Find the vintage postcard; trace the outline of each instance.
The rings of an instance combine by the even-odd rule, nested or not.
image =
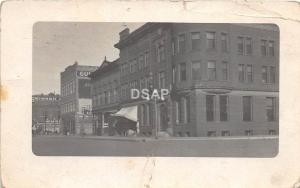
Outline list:
[[[279,2],[173,1],[99,1],[68,1],[22,2],[12,1],[2,3],[1,18],[1,175],[3,186],[8,187],[208,187],[300,187],[299,143],[298,106],[297,94],[299,87],[299,47],[300,15],[299,4],[291,2]]]
[[[269,24],[204,23],[150,22],[146,23],[96,22],[37,22],[33,27],[33,53],[32,142],[34,155],[73,155],[144,156],[169,156],[274,157],[278,151],[279,129],[279,29],[277,25]],[[102,35],[103,31],[110,33]]]

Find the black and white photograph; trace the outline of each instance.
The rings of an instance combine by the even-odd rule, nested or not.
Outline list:
[[[299,116],[300,68],[300,21],[299,3],[292,1],[201,1],[182,0],[162,1],[91,1],[69,0],[65,1],[5,1],[1,5],[0,101],[0,187],[59,188],[102,188],[220,188],[300,188],[300,120]]]
[[[38,22],[33,25],[32,72],[32,152],[38,156],[133,156],[186,157],[274,157],[278,154],[279,136],[279,26],[269,23],[206,23],[150,22],[141,23],[129,22]]]

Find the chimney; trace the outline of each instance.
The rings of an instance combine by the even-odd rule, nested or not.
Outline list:
[[[130,33],[130,32],[129,28],[126,28],[119,33],[120,39],[120,41],[126,38]]]

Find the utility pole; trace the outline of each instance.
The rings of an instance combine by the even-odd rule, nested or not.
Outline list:
[[[154,135],[157,139],[158,133],[158,116],[157,101],[156,96],[153,100],[152,98],[152,96],[151,98],[154,88],[153,78],[153,74],[151,71],[149,74],[149,88],[150,102],[152,99],[154,103],[155,116],[154,127]]]

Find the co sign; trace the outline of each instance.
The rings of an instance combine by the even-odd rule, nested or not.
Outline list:
[[[78,71],[77,74],[79,77],[88,77],[89,76],[91,72],[87,71]]]

